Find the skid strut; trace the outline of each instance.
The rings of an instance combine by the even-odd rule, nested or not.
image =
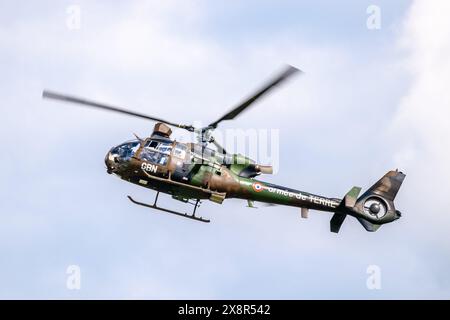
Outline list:
[[[157,202],[159,194],[159,192],[157,192],[154,203],[152,204],[148,204],[144,203],[134,200],[131,196],[127,196],[130,201],[135,204],[138,205],[158,210],[168,213],[172,214],[186,218],[206,223],[210,223],[210,220],[195,216],[196,210],[199,205],[200,200],[198,199],[197,199],[195,204],[193,204],[194,206],[193,213],[191,214],[184,213],[175,211],[157,206]]]

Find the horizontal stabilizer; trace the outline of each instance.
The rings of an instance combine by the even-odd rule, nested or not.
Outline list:
[[[330,221],[330,231],[336,233],[338,233],[347,215],[342,213],[336,212]]]
[[[347,208],[351,208],[354,207],[358,198],[359,192],[360,194],[361,188],[359,187],[354,187],[345,195],[344,199],[344,203]]]
[[[335,213],[330,221],[330,231],[336,233],[338,233],[347,215],[347,214],[340,212],[339,211],[340,208],[343,212],[345,210],[344,206],[345,207],[350,209],[353,208],[356,203],[359,194],[362,188],[358,187],[353,187],[345,196],[339,207]]]

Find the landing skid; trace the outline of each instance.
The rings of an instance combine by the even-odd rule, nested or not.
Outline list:
[[[184,213],[175,211],[157,206],[157,202],[159,194],[159,191],[156,196],[155,200],[153,204],[148,204],[136,201],[131,196],[127,196],[130,201],[135,204],[138,205],[158,210],[168,213],[176,215],[182,217],[202,222],[207,223],[211,222],[210,221],[210,220],[195,216],[195,213],[198,206],[199,208],[199,199],[197,199],[195,204],[193,204],[194,206],[193,213],[191,214]]]

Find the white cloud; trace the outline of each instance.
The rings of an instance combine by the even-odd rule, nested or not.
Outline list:
[[[415,71],[411,89],[396,117],[392,131],[402,148],[395,158],[408,175],[400,194],[399,208],[407,215],[394,225],[383,228],[375,234],[368,234],[354,221],[347,221],[339,237],[328,233],[329,214],[313,212],[309,221],[300,221],[298,209],[278,207],[247,210],[242,202],[230,200],[222,206],[206,203],[201,208],[202,214],[214,220],[210,227],[200,226],[130,206],[124,195],[131,194],[141,199],[152,199],[150,192],[106,175],[102,161],[108,147],[132,133],[147,134],[153,124],[40,100],[40,90],[45,87],[117,104],[123,103],[131,108],[175,120],[212,120],[251,91],[282,63],[291,63],[305,70],[304,77],[296,79],[228,126],[267,128],[281,128],[281,170],[279,175],[267,179],[284,185],[335,196],[341,195],[355,183],[367,185],[384,173],[392,155],[384,149],[385,122],[393,110],[390,96],[398,96],[398,78],[391,72],[392,56],[361,56],[359,41],[353,48],[328,46],[317,40],[313,46],[301,37],[301,24],[271,31],[241,43],[228,42],[208,34],[208,10],[202,1],[146,1],[120,7],[82,2],[82,28],[74,33],[65,28],[64,8],[48,5],[32,15],[0,29],[2,53],[8,58],[0,88],[4,96],[2,110],[8,119],[2,127],[0,141],[4,146],[19,145],[19,149],[5,154],[1,190],[7,201],[2,203],[2,214],[11,214],[2,225],[2,251],[11,255],[0,274],[7,281],[0,294],[6,296],[13,290],[19,297],[66,296],[63,277],[67,263],[79,263],[87,275],[80,297],[105,297],[105,287],[111,297],[234,297],[237,291],[242,298],[367,297],[365,271],[368,264],[379,263],[391,281],[382,296],[418,295],[408,280],[416,276],[427,283],[428,292],[435,290],[433,275],[420,276],[430,265],[420,248],[408,249],[415,235],[409,227],[414,224],[419,229],[424,216],[413,207],[423,189],[420,178],[430,171],[422,169],[429,163],[437,169],[449,156],[432,140],[435,135],[446,134],[445,84],[446,72],[438,68],[447,56],[438,54],[446,31],[434,32],[421,17],[434,13],[416,4],[410,13],[403,40],[412,54],[407,67]],[[445,199],[441,191],[442,204],[435,204],[435,213],[443,213]],[[428,44],[427,35],[420,35],[424,29],[437,38]],[[176,208],[178,204],[163,196],[163,204]],[[25,267],[34,261],[40,262],[32,272]],[[429,93],[436,94],[435,103],[430,106]],[[438,267],[446,262],[431,255]],[[398,246],[387,252],[394,239],[398,239]],[[362,9],[360,22],[363,28],[366,15]],[[352,34],[346,35],[345,43],[352,44]],[[422,21],[423,27],[412,27],[414,21]],[[426,69],[422,64],[422,55],[428,57]],[[433,198],[432,184],[425,195]],[[11,274],[26,274],[18,281]],[[440,122],[433,122],[433,111]],[[433,73],[425,73],[429,64]],[[399,231],[407,240],[398,238]]]
[[[402,48],[407,51],[408,55],[404,66],[411,75],[411,83],[407,93],[403,98],[393,122],[392,130],[393,138],[398,149],[396,160],[399,166],[407,171],[408,176],[405,182],[405,191],[409,201],[408,210],[412,212],[410,218],[416,220],[418,228],[430,226],[447,233],[450,220],[448,195],[450,188],[450,93],[449,87],[450,79],[450,21],[446,13],[450,10],[450,3],[446,1],[424,1],[418,0],[413,3],[405,20],[403,33],[400,41]],[[433,237],[443,237],[441,233],[429,233]]]

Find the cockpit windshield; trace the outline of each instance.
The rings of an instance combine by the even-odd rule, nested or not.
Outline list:
[[[128,161],[136,152],[140,146],[140,142],[137,140],[133,140],[120,145],[116,147],[111,150],[111,154],[114,156],[117,156],[122,160]]]

